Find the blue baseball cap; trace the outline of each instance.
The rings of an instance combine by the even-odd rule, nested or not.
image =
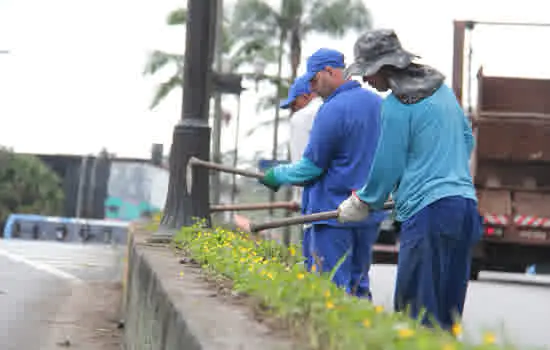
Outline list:
[[[287,110],[290,106],[299,96],[311,93],[309,79],[308,81],[304,75],[300,77],[296,78],[292,85],[291,85],[289,89],[289,93],[287,99],[281,102],[280,107]]]
[[[304,75],[308,82],[312,80],[317,73],[323,69],[328,66],[335,68],[345,68],[344,55],[340,52],[336,50],[325,48],[321,48],[311,55],[307,60],[307,71]]]

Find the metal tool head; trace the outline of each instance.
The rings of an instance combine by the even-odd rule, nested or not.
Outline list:
[[[188,194],[191,194],[192,190],[193,182],[193,176],[194,166],[196,159],[195,157],[191,157],[187,163],[186,170],[186,190]]]

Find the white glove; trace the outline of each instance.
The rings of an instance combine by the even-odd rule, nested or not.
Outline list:
[[[352,195],[341,203],[338,208],[338,221],[342,223],[350,222],[354,222],[361,221],[369,216],[369,207],[367,204],[360,200],[358,196],[354,192]]]

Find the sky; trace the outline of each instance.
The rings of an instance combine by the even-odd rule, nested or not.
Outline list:
[[[10,50],[10,55],[0,55],[0,145],[12,147],[19,152],[81,154],[97,154],[104,146],[109,152],[126,157],[149,157],[152,143],[162,143],[167,152],[171,143],[173,127],[181,115],[181,90],[173,92],[155,111],[148,108],[156,83],[172,73],[169,69],[156,77],[144,77],[142,73],[148,52],[158,49],[181,54],[185,49],[185,28],[170,28],[163,23],[167,13],[174,8],[186,6],[186,1],[158,0],[0,0],[0,50]],[[450,79],[452,60],[452,25],[454,19],[471,19],[497,21],[544,22],[549,11],[545,1],[535,0],[511,1],[481,0],[444,1],[426,0],[365,1],[372,13],[375,27],[395,28],[404,47],[422,57],[422,61],[439,69]],[[474,68],[483,63],[486,74],[537,77],[550,77],[548,42],[550,38],[550,28],[529,28],[479,27],[474,34]],[[253,86],[242,95],[239,152],[246,157],[258,150],[270,151],[272,129],[265,128],[246,138],[245,133],[260,121],[272,118],[274,111],[258,112],[255,107],[258,95],[271,93],[264,85],[257,92]],[[343,38],[333,39],[311,35],[304,40],[304,59],[322,45],[340,50],[351,61],[353,44],[358,33],[350,33]],[[234,118],[224,129],[222,143],[223,149],[232,149],[235,136]],[[223,106],[235,116],[237,112],[236,98],[226,97]],[[288,129],[281,127],[281,140],[287,139]]]

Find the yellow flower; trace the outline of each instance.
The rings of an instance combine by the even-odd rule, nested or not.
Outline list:
[[[295,248],[291,246],[290,248],[289,246],[289,252],[291,256],[295,256],[296,252]]]
[[[324,296],[328,298],[328,296],[329,298],[331,294],[329,290],[327,290],[326,292],[325,290]]]
[[[371,323],[370,320],[366,319],[364,319],[362,323],[365,328],[369,328],[371,327]]]
[[[327,309],[332,309],[334,308],[334,304],[330,301],[327,301],[326,304],[325,303]]]
[[[452,334],[456,337],[460,336],[462,333],[462,327],[461,325],[457,323],[458,324],[454,324],[451,329]]]
[[[304,279],[305,275],[302,273],[300,273],[297,275],[297,279],[300,280]]]
[[[271,272],[269,272],[268,274],[267,272],[267,277],[271,279],[273,279],[273,276]]]
[[[493,333],[489,332],[486,332],[483,337],[483,342],[488,345],[490,344],[494,344],[496,341],[496,337]]]
[[[182,272],[181,270],[179,274],[181,278],[184,274],[183,270]]]
[[[449,343],[443,345],[442,350],[455,350],[456,348],[457,347],[453,344]]]
[[[246,260],[245,258],[241,258],[239,261],[241,262],[239,263],[243,263],[247,261]]]
[[[376,306],[375,307],[375,312],[378,313],[382,313],[384,310],[383,306],[378,305]]]
[[[414,335],[414,331],[412,329],[408,328],[401,328],[403,329],[399,329],[398,334],[399,337],[403,339],[406,339],[411,337]]]
[[[317,270],[317,266],[316,265],[312,265],[311,270],[312,272],[316,272]]]

